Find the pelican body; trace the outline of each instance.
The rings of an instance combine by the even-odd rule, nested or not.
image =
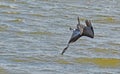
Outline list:
[[[86,26],[81,24],[80,23],[79,17],[78,16],[78,21],[77,28],[75,29],[70,28],[70,30],[74,30],[73,31],[72,35],[67,45],[63,50],[61,54],[63,55],[69,46],[69,44],[74,42],[78,40],[81,36],[86,36],[92,38],[94,38],[94,31],[90,20],[85,20]]]

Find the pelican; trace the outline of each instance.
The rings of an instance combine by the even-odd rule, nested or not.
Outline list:
[[[67,45],[63,50],[61,54],[63,55],[69,46],[71,42],[72,43],[78,40],[80,37],[85,36],[92,38],[94,38],[94,29],[93,28],[90,20],[85,20],[86,26],[81,24],[80,23],[79,16],[77,19],[78,21],[78,25],[77,23],[76,29],[74,29],[70,28],[70,30],[74,31],[73,32],[71,37]]]

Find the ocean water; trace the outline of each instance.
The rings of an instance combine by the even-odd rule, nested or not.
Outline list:
[[[119,35],[120,29],[120,1],[118,0],[0,0],[0,74],[120,74],[120,33]],[[77,18],[79,15],[80,19],[80,20],[82,24],[86,24],[83,22],[87,19],[91,20],[92,24],[94,28],[95,36],[95,38],[93,39],[86,37],[82,37],[77,41],[76,42],[71,44],[67,51],[62,56],[61,54],[62,50],[66,47],[67,43],[71,37],[72,31],[69,30],[69,26],[75,28],[77,23]]]

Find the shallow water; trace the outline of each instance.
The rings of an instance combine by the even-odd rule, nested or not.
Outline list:
[[[120,33],[119,35],[120,29],[120,1],[118,0],[0,0],[0,55],[0,74],[120,74]],[[95,38],[94,39],[86,38],[88,37],[83,37],[71,45],[64,55],[60,55],[63,49],[66,45],[70,37],[72,32],[70,30],[69,32],[69,27],[75,27],[77,23],[77,16],[79,16],[82,24],[83,23],[84,24],[85,19],[89,19],[91,20],[94,27],[95,34]]]

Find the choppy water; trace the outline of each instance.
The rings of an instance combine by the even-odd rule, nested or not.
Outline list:
[[[0,74],[120,74],[120,0],[0,0]],[[92,23],[94,27],[95,33],[95,37],[96,38],[92,39],[85,37],[83,37],[76,42],[72,44],[71,45],[70,47],[63,56],[61,55],[60,54],[67,43],[70,37],[72,32],[70,30],[69,32],[69,27],[75,27],[77,23],[77,16],[79,16],[82,24],[86,18],[92,20]]]

